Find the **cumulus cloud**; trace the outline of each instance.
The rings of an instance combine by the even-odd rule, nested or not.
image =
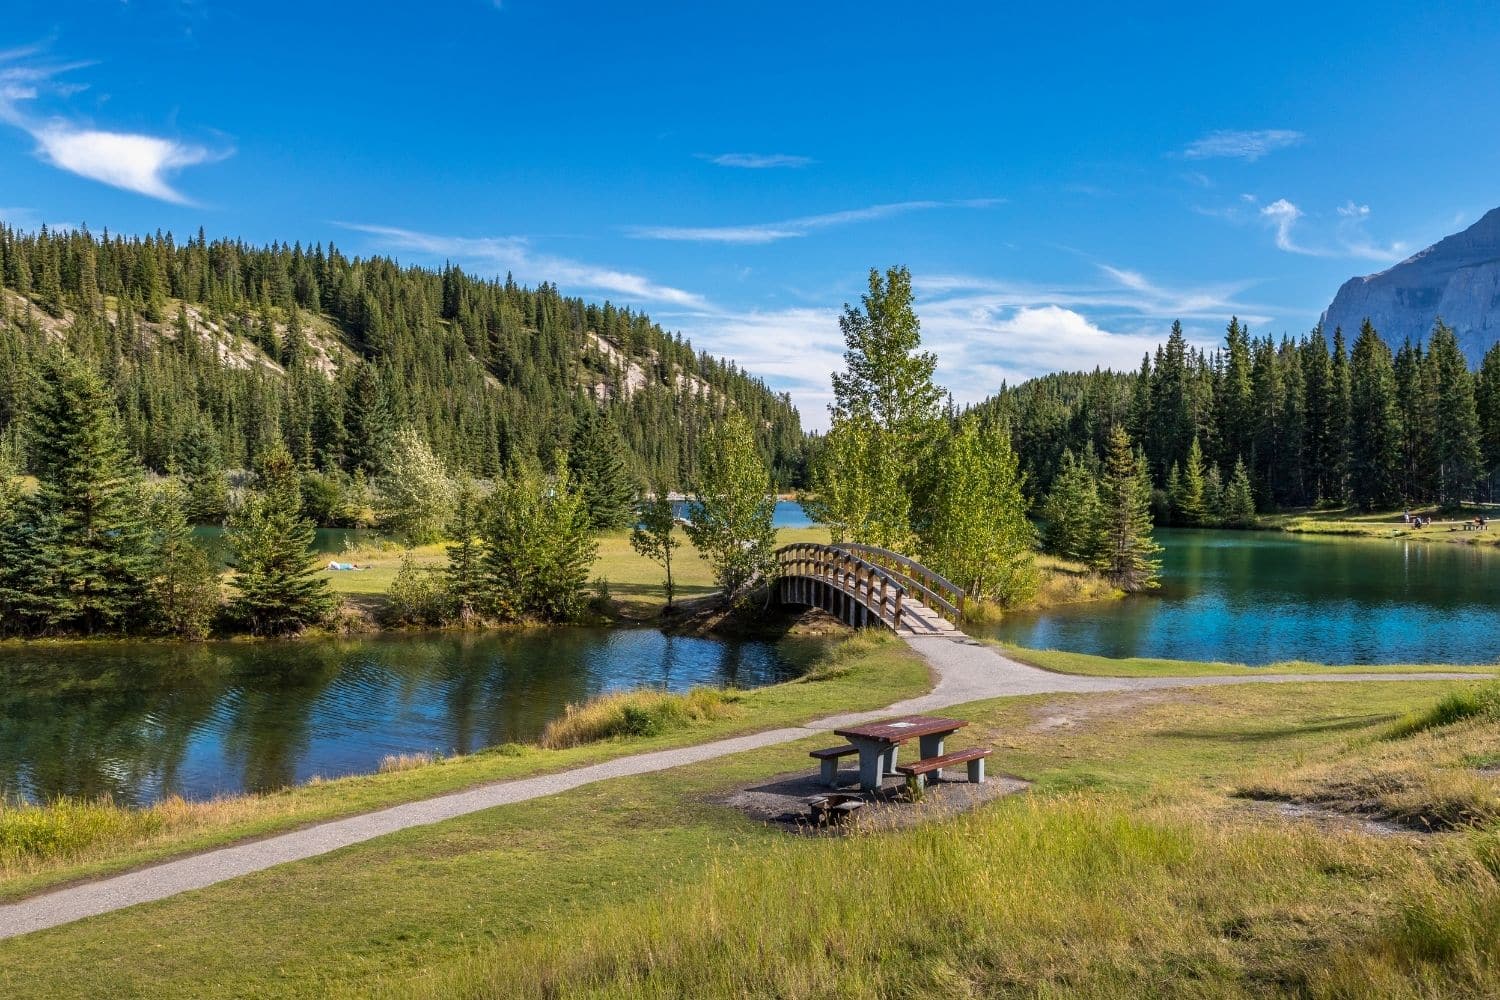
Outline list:
[[[82,63],[44,65],[32,61],[38,54],[37,46],[0,53],[0,121],[26,132],[36,143],[36,155],[47,163],[81,177],[171,203],[190,204],[190,200],[173,186],[171,180],[181,169],[218,160],[230,155],[231,150],[212,150],[197,144],[151,135],[98,129],[63,116],[40,118],[29,113],[29,106],[44,98],[64,98],[84,88],[56,79],[63,73],[87,65]]]
[[[1302,132],[1288,129],[1269,129],[1265,130],[1219,130],[1208,133],[1189,144],[1181,152],[1188,159],[1237,158],[1252,162],[1272,152],[1299,144],[1305,137]]]
[[[785,239],[802,237],[818,230],[855,223],[873,221],[912,212],[946,208],[984,208],[1003,203],[1003,199],[982,198],[949,201],[921,200],[880,204],[849,210],[801,217],[778,222],[754,224],[700,227],[658,226],[634,227],[627,232],[636,238],[675,241],[712,242],[735,244],[766,244]]]
[[[725,153],[716,155],[700,154],[701,157],[719,166],[748,169],[799,168],[814,164],[815,160],[806,156],[781,153],[764,154],[758,153]]]
[[[525,237],[463,237],[425,233],[391,226],[349,223],[335,223],[342,227],[377,237],[383,247],[392,250],[409,250],[430,256],[450,259],[466,267],[512,273],[519,280],[530,283],[547,281],[581,290],[603,291],[641,302],[658,302],[687,307],[703,307],[707,304],[701,295],[653,282],[639,274],[535,252]]]

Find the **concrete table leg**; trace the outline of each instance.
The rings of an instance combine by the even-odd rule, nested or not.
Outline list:
[[[939,733],[919,737],[919,747],[921,759],[926,759],[943,755],[944,749],[944,743],[947,733]],[[934,771],[922,776],[923,784],[931,784],[939,780],[941,771]]]
[[[898,758],[899,744],[891,744],[885,756],[884,774],[888,776],[895,776]]]
[[[859,750],[859,778],[861,790],[874,791],[880,788],[882,781],[884,760],[886,748],[883,744],[861,741],[856,744]]]

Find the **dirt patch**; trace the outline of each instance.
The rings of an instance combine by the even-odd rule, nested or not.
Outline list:
[[[1116,714],[1147,705],[1190,700],[1188,696],[1178,692],[1140,692],[1119,694],[1106,697],[1098,695],[1045,704],[1034,709],[1031,716],[1036,720],[1028,729],[1033,732],[1044,732],[1071,729],[1095,716]]]
[[[862,794],[854,784],[841,785],[837,791],[864,804],[847,821],[823,826],[811,820],[810,801],[835,791],[822,784],[816,771],[787,773],[756,785],[711,798],[712,803],[733,808],[752,818],[789,833],[834,835],[900,829],[966,812],[988,801],[1025,790],[1031,783],[1005,774],[990,774],[982,784],[972,784],[963,778],[961,769],[953,769],[951,780],[940,781],[927,787],[920,801],[910,801],[903,779],[888,779],[879,790]],[[852,771],[845,771],[840,777],[852,778]]]
[[[1290,821],[1310,823],[1330,832],[1359,832],[1381,836],[1426,835],[1436,831],[1343,811],[1324,804],[1280,800],[1254,799],[1245,801],[1247,808],[1264,816],[1272,816]]]

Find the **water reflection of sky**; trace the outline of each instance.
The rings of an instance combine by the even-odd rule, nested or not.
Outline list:
[[[122,801],[151,801],[173,792],[190,797],[276,788],[310,779],[374,771],[385,754],[469,752],[510,741],[530,740],[567,705],[604,692],[648,686],[682,690],[697,684],[763,685],[786,677],[791,670],[773,645],[666,636],[654,630],[577,629],[506,635],[451,634],[272,644],[91,644],[86,646],[12,647],[0,653],[0,795],[34,798],[59,794],[108,795]]]
[[[1295,659],[1329,663],[1490,663],[1500,658],[1500,552],[1475,546],[1297,538],[1267,533],[1163,531],[1163,586],[1159,594],[1010,616],[987,633],[1027,646],[1064,649],[1106,655],[1218,660],[1259,664]]]

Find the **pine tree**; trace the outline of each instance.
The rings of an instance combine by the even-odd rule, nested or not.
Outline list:
[[[1196,435],[1191,442],[1179,485],[1179,489],[1174,498],[1176,513],[1182,524],[1201,527],[1207,520],[1207,510],[1202,452]]]
[[[1006,429],[981,426],[976,418],[962,420],[939,452],[927,523],[930,527],[920,542],[924,562],[952,580],[973,597],[993,600],[1008,608],[1024,603],[1034,598],[1040,580],[1034,556],[1035,532],[1026,515],[1026,504],[1021,491],[1022,480]]]
[[[1179,509],[1182,488],[1181,473],[1178,463],[1174,461],[1169,468],[1164,491],[1166,500],[1165,509],[1161,514],[1160,521],[1165,524],[1178,523],[1183,523]]]
[[[631,532],[631,545],[636,553],[662,565],[665,574],[664,589],[667,609],[671,609],[675,594],[675,586],[672,568],[673,553],[682,543],[674,534],[677,521],[676,514],[664,488],[658,487],[652,495],[641,503],[638,515],[638,522]]]
[[[456,487],[452,521],[447,530],[452,543],[446,547],[447,563],[445,570],[448,590],[460,621],[468,622],[484,604],[485,585],[482,560],[483,504],[473,480],[465,475]]]
[[[119,631],[134,625],[144,601],[149,565],[141,500],[140,471],[128,457],[118,419],[100,376],[73,358],[54,349],[39,361],[37,382],[28,419],[28,453],[40,486],[23,504],[18,516],[23,534],[30,532],[34,542],[13,567],[10,585],[26,593],[20,614],[36,630],[53,633]]]
[[[1160,549],[1152,537],[1151,498],[1150,475],[1144,457],[1133,450],[1128,435],[1117,425],[1111,432],[1100,485],[1101,526],[1097,536],[1097,547],[1090,562],[1118,587],[1130,593],[1155,587],[1160,563],[1153,558]]]
[[[1204,478],[1204,508],[1205,512],[1204,525],[1209,526],[1216,525],[1222,521],[1222,516],[1224,493],[1224,487],[1220,471],[1217,466],[1209,466]]]
[[[1366,510],[1393,507],[1401,501],[1398,485],[1398,467],[1400,451],[1400,424],[1396,406],[1396,386],[1391,352],[1367,320],[1355,344],[1350,360],[1349,487],[1353,501]]]
[[[191,522],[201,524],[220,523],[226,515],[228,506],[228,490],[219,446],[213,431],[206,421],[199,420],[191,424],[179,450],[178,469],[185,490],[184,507],[187,516]]]
[[[453,515],[454,505],[454,486],[443,464],[414,429],[407,427],[397,432],[387,453],[384,470],[377,482],[377,520],[382,529],[400,538],[409,546],[429,545],[440,540]]]
[[[279,444],[258,458],[256,488],[230,516],[224,536],[236,571],[231,583],[238,593],[231,605],[231,611],[257,635],[288,634],[325,620],[335,604],[326,579],[319,575],[310,553],[316,527],[301,514],[300,478],[293,457]]]
[[[1249,527],[1254,525],[1256,512],[1253,492],[1248,472],[1243,461],[1237,460],[1228,484],[1224,489],[1220,515],[1224,524],[1235,527]]]
[[[736,602],[744,598],[747,587],[768,577],[773,569],[776,532],[773,523],[775,504],[767,471],[755,446],[749,422],[736,410],[732,410],[719,421],[706,440],[690,508],[690,520],[686,530],[691,542],[709,565],[726,600]]]
[[[583,495],[592,528],[597,531],[616,530],[628,523],[636,490],[627,470],[627,451],[619,432],[608,414],[589,403],[574,430],[568,461],[572,479]]]
[[[1350,361],[1341,329],[1335,328],[1331,364],[1331,400],[1328,429],[1330,448],[1330,485],[1335,493],[1324,499],[1343,501],[1349,494],[1352,406],[1352,385]]]
[[[1438,320],[1429,343],[1428,363],[1432,371],[1435,401],[1435,424],[1432,448],[1438,471],[1438,497],[1444,504],[1457,504],[1469,498],[1481,469],[1480,431],[1474,393],[1474,381],[1453,330]]]
[[[1045,523],[1044,544],[1046,551],[1064,558],[1080,562],[1090,562],[1102,546],[1096,535],[1101,525],[1100,500],[1097,481],[1089,466],[1076,458],[1068,448],[1064,453],[1061,468],[1043,505],[1042,516]]]
[[[557,456],[557,472],[549,478],[533,465],[511,472],[492,496],[484,526],[483,562],[488,610],[502,620],[568,621],[580,617],[586,605],[585,587],[597,550],[583,496],[569,480],[565,457]]]
[[[1500,473],[1500,343],[1496,343],[1486,351],[1475,381],[1476,408],[1480,427],[1480,441],[1483,474],[1488,499],[1493,499],[1496,476]]]
[[[382,472],[389,453],[394,421],[390,400],[373,365],[367,361],[359,365],[347,395],[344,411],[347,436],[345,451],[351,471],[363,471],[368,476],[375,476]]]

